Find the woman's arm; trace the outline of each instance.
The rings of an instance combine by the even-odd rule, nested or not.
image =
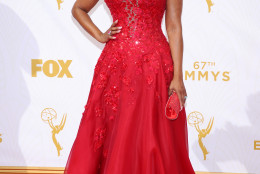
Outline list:
[[[88,14],[89,11],[97,4],[98,0],[76,0],[71,11],[73,16],[86,31],[94,38],[98,41],[102,43],[104,43],[108,41],[110,39],[114,39],[117,37],[111,36],[114,34],[119,33],[121,28],[119,27],[115,27],[118,21],[113,22],[110,28],[104,33],[102,33],[99,29],[93,22]],[[111,34],[112,35],[108,35],[108,31],[111,30],[112,30]]]
[[[169,96],[172,92],[172,89],[176,91],[180,100],[181,106],[184,106],[185,101],[184,96],[186,96],[187,95],[186,90],[184,86],[183,79],[183,72],[182,68],[183,60],[183,46],[182,27],[181,18],[182,12],[182,8],[183,0],[167,0],[166,8],[165,21],[167,34],[169,39],[169,43],[171,51],[172,58],[174,63],[174,75],[173,79],[169,88]]]

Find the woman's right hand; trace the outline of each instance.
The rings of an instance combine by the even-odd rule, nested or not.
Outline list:
[[[181,78],[173,77],[173,78],[170,84],[168,91],[168,96],[170,96],[173,92],[174,90],[177,93],[179,101],[180,101],[181,109],[185,106],[186,100],[185,96],[187,96],[187,94],[185,86],[183,80],[183,78]]]
[[[109,29],[104,33],[101,34],[100,37],[99,41],[102,43],[106,43],[107,42],[111,39],[116,39],[115,35],[114,37],[113,35],[120,32],[122,27],[123,26],[116,27],[116,25],[118,22],[118,20],[114,21],[116,22],[113,22]],[[109,31],[111,31],[110,36],[109,33],[108,35]]]

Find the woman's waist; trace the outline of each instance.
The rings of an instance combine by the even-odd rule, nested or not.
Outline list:
[[[170,49],[169,44],[164,34],[163,33],[149,36],[147,35],[135,35],[131,37],[128,36],[130,35],[123,35],[125,34],[120,35],[119,33],[115,35],[116,39],[110,39],[106,44],[106,49],[108,49],[111,51],[115,51],[131,53],[136,54],[141,54],[157,50],[163,50],[163,52],[171,50]]]
[[[129,43],[136,44],[145,44],[149,43],[152,44],[152,42],[163,42],[167,41],[166,38],[161,29],[147,30],[132,30],[134,29],[128,30],[128,28],[124,28],[126,29],[120,29],[122,30],[118,33],[112,35],[117,38],[113,39],[112,38],[113,42],[122,42],[126,44],[131,44]]]

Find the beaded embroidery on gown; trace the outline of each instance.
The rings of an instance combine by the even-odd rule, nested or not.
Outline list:
[[[93,78],[87,102],[81,120],[76,138],[70,152],[67,163],[65,167],[65,174],[195,174],[189,159],[187,127],[185,108],[180,112],[179,118],[173,121],[166,118],[164,114],[164,110],[168,97],[168,88],[173,77],[173,62],[169,45],[161,29],[161,24],[166,5],[166,0],[104,0],[109,8],[114,21],[118,18],[118,26],[122,26],[121,32],[114,35],[116,39],[112,39],[107,42],[95,66]]]

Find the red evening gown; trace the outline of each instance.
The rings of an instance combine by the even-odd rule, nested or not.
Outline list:
[[[118,26],[122,26],[121,32],[114,35],[116,39],[112,39],[107,42],[95,66],[93,78],[87,102],[82,117],[76,138],[69,155],[65,170],[65,174],[195,174],[189,159],[187,127],[185,107],[180,113],[179,117],[174,121],[166,118],[164,114],[165,107],[168,97],[168,88],[173,77],[173,62],[168,41],[162,31],[161,26],[162,19],[166,8],[166,0],[104,0],[109,8],[114,21],[118,19]]]

